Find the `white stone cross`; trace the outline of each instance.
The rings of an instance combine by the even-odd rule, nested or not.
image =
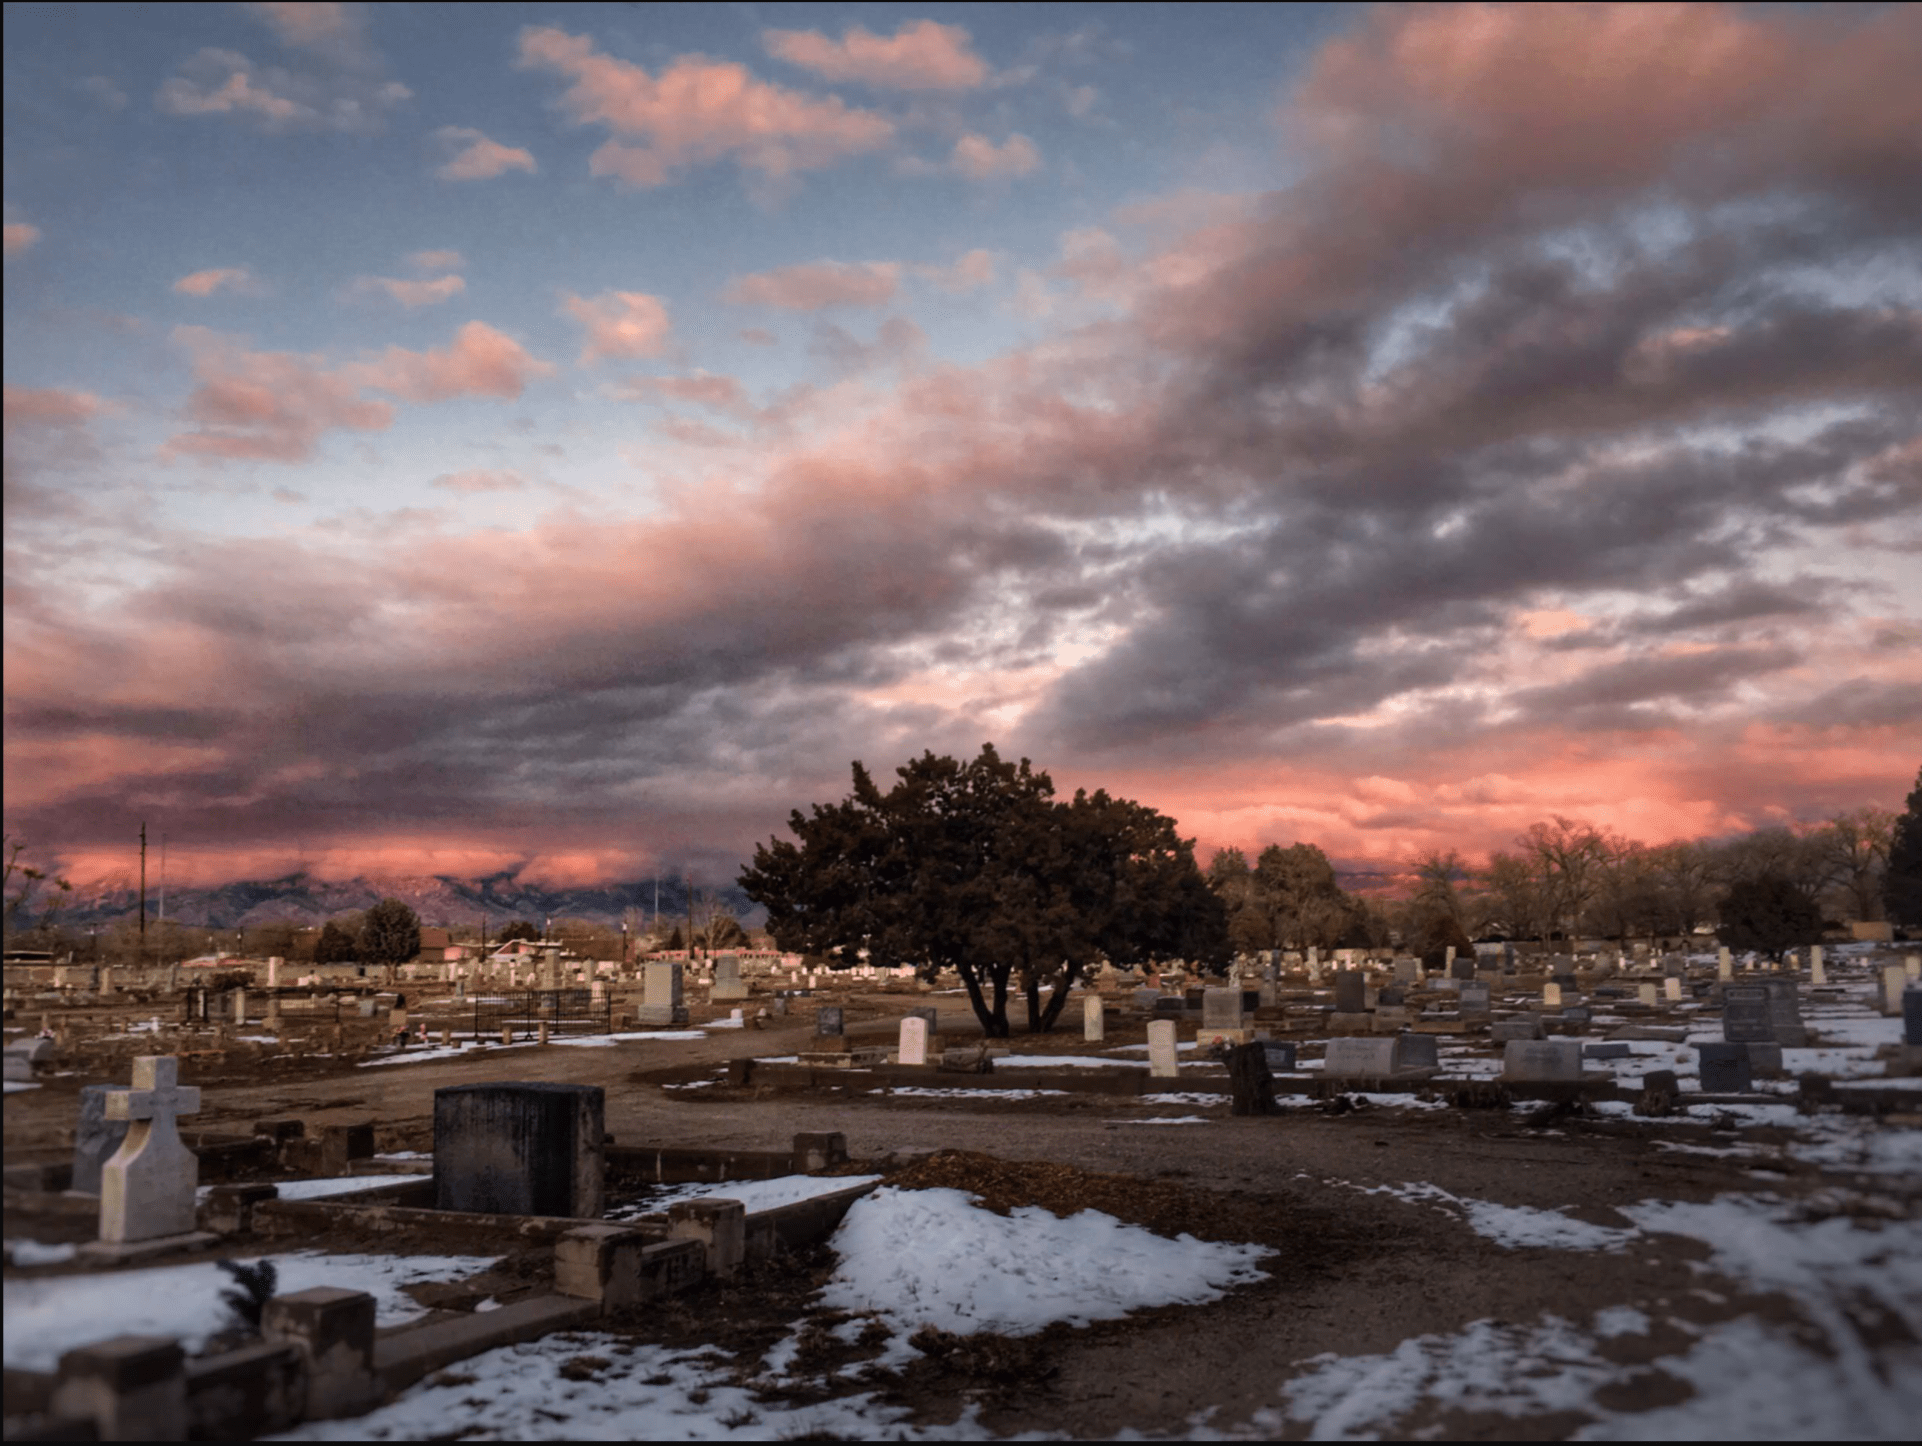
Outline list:
[[[198,1172],[198,1159],[179,1139],[176,1118],[200,1111],[200,1088],[177,1084],[178,1060],[170,1056],[144,1056],[133,1060],[133,1088],[106,1096],[106,1119],[130,1121],[130,1128],[118,1152],[102,1167],[99,1239],[115,1244],[193,1232],[196,1223],[195,1200]]]

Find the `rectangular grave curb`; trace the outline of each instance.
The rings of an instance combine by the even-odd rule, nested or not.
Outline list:
[[[383,1388],[390,1393],[401,1391],[433,1372],[492,1349],[537,1339],[552,1332],[590,1324],[601,1316],[600,1304],[554,1294],[519,1301],[482,1314],[462,1314],[450,1319],[443,1318],[376,1338],[374,1349],[374,1370]]]

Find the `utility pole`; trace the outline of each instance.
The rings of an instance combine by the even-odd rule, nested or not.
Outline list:
[[[143,819],[139,833],[140,849],[140,886],[138,934],[141,957],[144,964],[147,916],[146,911],[146,827]]]
[[[660,915],[659,884],[658,874],[653,881],[654,904],[653,909],[653,931],[657,936]]]
[[[163,830],[160,873],[159,904],[156,925],[164,925],[165,913],[166,870],[167,848],[167,834]]]
[[[688,956],[690,964],[694,961],[694,914],[691,881],[691,872],[684,875],[684,896],[688,925],[687,934]]]

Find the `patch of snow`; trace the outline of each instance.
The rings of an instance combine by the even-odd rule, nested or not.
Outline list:
[[[962,1099],[979,1100],[986,1099],[1019,1100],[1032,1099],[1048,1096],[1065,1096],[1069,1091],[1054,1089],[949,1089],[915,1086],[894,1087],[892,1094],[900,1097],[942,1099]],[[870,1094],[886,1094],[885,1090],[870,1090]]]
[[[1589,1224],[1559,1212],[1455,1196],[1437,1186],[1425,1182],[1370,1188],[1363,1193],[1386,1194],[1413,1202],[1428,1203],[1445,1213],[1463,1218],[1476,1233],[1506,1249],[1532,1248],[1579,1250],[1618,1250],[1634,1239],[1639,1232]]]
[[[70,1243],[45,1244],[29,1239],[5,1241],[6,1255],[12,1264],[23,1267],[66,1263],[74,1258],[78,1247]]]
[[[1191,1116],[1178,1117],[1149,1117],[1122,1119],[1115,1122],[1119,1124],[1150,1125],[1178,1125],[1203,1124],[1211,1122],[1207,1117]]]
[[[298,1200],[324,1198],[329,1196],[370,1189],[403,1181],[420,1179],[425,1177],[406,1175],[384,1176],[378,1174],[348,1177],[334,1177],[273,1181],[280,1200]],[[211,1185],[201,1185],[196,1190],[196,1200],[205,1201],[215,1187]]]
[[[9,1094],[37,1089],[43,1087],[38,1083],[19,1081],[4,1081],[4,1093]]]
[[[219,1295],[234,1285],[231,1277],[208,1261],[176,1266],[4,1281],[5,1366],[50,1371],[65,1351],[116,1335],[134,1333],[177,1337],[191,1353],[228,1324],[229,1314]],[[488,1268],[496,1257],[331,1254],[303,1252],[272,1256],[278,1269],[277,1293],[289,1293],[323,1285],[373,1293],[380,1325],[395,1325],[420,1317],[426,1311],[401,1292],[403,1286],[423,1281],[460,1279]]]
[[[959,1334],[988,1331],[1011,1335],[1031,1335],[1057,1320],[1081,1325],[1153,1305],[1213,1302],[1234,1286],[1267,1277],[1254,1263],[1269,1253],[1263,1246],[1166,1239],[1090,1209],[1063,1220],[1037,1206],[1018,1207],[1004,1217],[978,1207],[968,1193],[950,1189],[912,1190],[884,1187],[854,1203],[832,1240],[842,1262],[821,1296],[822,1307],[880,1316],[897,1332],[882,1361],[894,1365],[915,1357],[905,1339],[924,1324]]]
[[[1650,1319],[1644,1312],[1629,1306],[1607,1307],[1596,1313],[1593,1323],[1594,1334],[1605,1339],[1623,1335],[1648,1334],[1651,1327]]]
[[[1191,1106],[1224,1105],[1229,1102],[1227,1097],[1213,1093],[1181,1092],[1174,1092],[1138,1096],[1138,1102],[1144,1104],[1186,1105]]]

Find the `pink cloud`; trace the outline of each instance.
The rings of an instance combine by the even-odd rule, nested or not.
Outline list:
[[[487,395],[510,399],[519,397],[530,379],[553,373],[553,365],[532,357],[517,341],[477,320],[463,325],[448,348],[418,352],[390,346],[375,362],[357,364],[342,370],[367,387],[388,392],[413,402],[438,402],[465,395]]]
[[[4,244],[4,255],[10,257],[24,253],[39,241],[42,234],[38,227],[24,222],[7,222],[0,230]]]
[[[454,154],[435,172],[443,179],[462,181],[492,179],[514,169],[534,174],[538,169],[532,154],[525,149],[506,146],[492,140],[478,129],[448,125],[440,128],[435,134],[437,139]]]
[[[889,303],[896,293],[901,267],[895,262],[846,263],[823,261],[792,266],[736,278],[724,289],[723,300],[738,305],[756,305],[796,311],[813,311],[834,306],[878,307]]]
[[[457,250],[422,250],[410,254],[407,258],[408,263],[418,269],[425,271],[453,271],[463,266],[463,255]]]
[[[913,268],[916,274],[933,282],[943,290],[952,293],[964,293],[993,283],[996,276],[996,258],[994,253],[986,249],[978,248],[966,252],[950,266],[920,265]]]
[[[254,3],[248,7],[264,19],[285,44],[306,47],[354,40],[358,33],[358,22],[347,6],[339,3],[301,3],[297,0],[269,0],[269,3]]]
[[[849,28],[838,43],[817,31],[764,30],[762,41],[769,54],[833,81],[855,81],[878,87],[911,90],[968,90],[984,84],[989,73],[986,64],[970,50],[970,34],[964,29],[923,20],[902,24],[891,39],[877,36],[858,25]]]
[[[755,327],[743,329],[738,332],[739,339],[751,345],[760,346],[772,346],[777,344],[778,338],[774,333],[764,328]]]
[[[4,388],[4,412],[7,427],[38,426],[67,427],[85,424],[104,410],[104,402],[94,393],[57,388],[23,388],[8,384]]]
[[[568,294],[563,299],[562,311],[583,326],[587,334],[578,364],[585,367],[603,359],[660,356],[671,340],[672,324],[664,301],[649,294],[626,292],[605,292],[590,299]]]
[[[613,135],[590,159],[591,172],[639,186],[663,185],[677,170],[729,158],[772,179],[823,166],[884,146],[894,135],[894,124],[879,114],[846,106],[837,98],[817,99],[754,79],[744,66],[685,56],[656,77],[638,66],[597,52],[592,41],[550,28],[528,28],[521,35],[520,64],[555,71],[573,81],[562,102],[577,123],[604,125]],[[638,138],[643,144],[625,144],[622,138]]]
[[[244,294],[257,294],[261,287],[249,268],[243,266],[203,270],[183,277],[173,283],[172,290],[176,293],[198,297],[205,297],[223,289]]]
[[[1037,147],[1025,135],[1014,134],[998,147],[986,137],[971,132],[956,142],[950,162],[955,170],[975,180],[989,180],[1003,177],[1028,175],[1041,167],[1042,159]]]
[[[412,279],[368,276],[358,277],[349,289],[349,293],[361,295],[380,293],[409,309],[445,302],[465,290],[464,279],[458,275],[446,275],[430,279]]]

